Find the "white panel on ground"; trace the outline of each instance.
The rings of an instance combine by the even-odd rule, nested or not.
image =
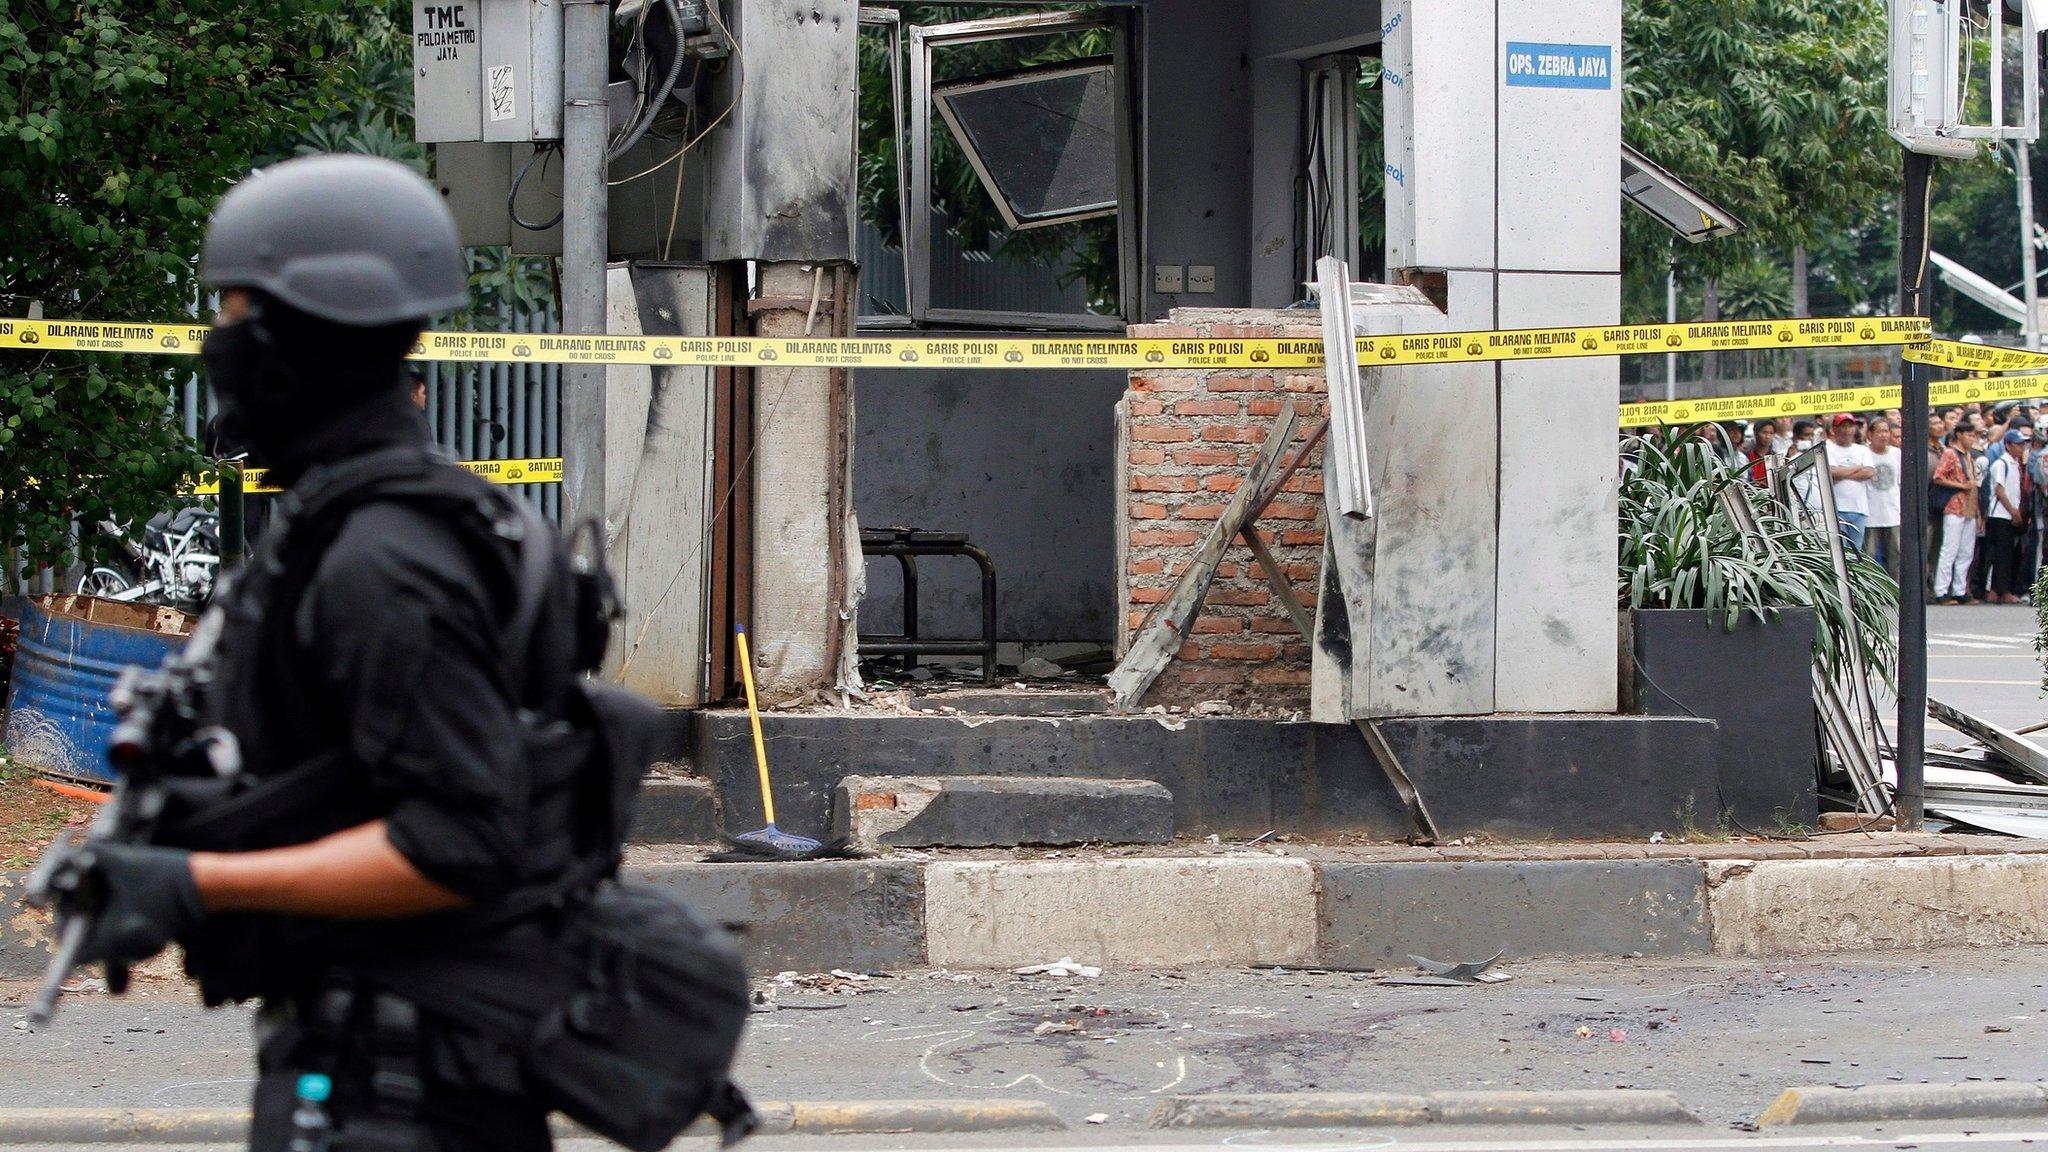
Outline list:
[[[1503,712],[1611,712],[1617,708],[1617,610],[1616,606],[1619,362],[1609,357],[1500,365],[1499,399],[1499,552],[1496,707]],[[1612,323],[1618,318],[1620,285],[1618,275],[1500,274],[1498,324],[1507,328]]]
[[[1619,272],[1620,251],[1621,0],[1578,0],[1568,5],[1549,0],[1499,0],[1499,42],[1492,47],[1487,67],[1498,79],[1498,266],[1505,270]],[[1603,322],[1616,316],[1569,317],[1561,322]]]
[[[607,502],[613,526],[612,565],[627,610],[608,669],[622,683],[669,705],[695,705],[703,699],[708,531],[708,502],[712,368],[615,366],[607,369]],[[665,267],[612,268],[608,284],[611,332],[687,336],[711,335],[711,277],[707,267]]]
[[[1384,134],[1386,145],[1387,264],[1389,268],[1489,269],[1495,266],[1495,5],[1492,0],[1392,0],[1383,8]]]

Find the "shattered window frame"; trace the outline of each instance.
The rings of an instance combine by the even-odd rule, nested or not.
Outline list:
[[[912,272],[908,234],[910,191],[905,124],[905,108],[909,98],[903,69],[904,43],[901,15],[896,9],[863,6],[858,9],[859,30],[882,28],[888,31],[890,58],[889,76],[895,145],[896,193],[899,227],[905,230],[898,250],[907,297],[911,294]],[[917,321],[907,312],[910,301],[906,300],[906,313],[863,313],[856,318],[861,328],[906,328],[914,326]],[[855,148],[860,148],[857,130]]]
[[[1109,9],[1028,14],[910,27],[910,191],[905,227],[910,266],[909,293],[911,319],[917,325],[1124,331],[1139,295],[1138,206],[1130,40],[1124,13]],[[1118,200],[1113,211],[1090,215],[1089,219],[1113,216],[1117,222],[1117,309],[1112,315],[1083,312],[1043,313],[936,307],[932,306],[932,188],[935,52],[948,47],[1101,28],[1111,33],[1110,62],[1117,144]],[[999,211],[1007,212],[1003,198],[995,197]]]
[[[934,86],[932,102],[1010,229],[1023,230],[1115,215],[1119,207],[1119,200],[1023,214],[991,170],[983,152],[984,141],[976,139],[953,102],[956,96],[973,94],[1081,75],[1103,74],[1114,93],[1117,75],[1114,56],[1099,56],[986,74]]]

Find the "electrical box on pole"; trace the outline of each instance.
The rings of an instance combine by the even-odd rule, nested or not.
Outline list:
[[[1890,0],[1889,131],[1909,150],[1930,156],[1974,157],[1980,140],[2033,141],[2039,136],[2039,36],[2048,13],[2048,0]]]
[[[415,135],[421,143],[552,141],[562,136],[562,13],[558,0],[413,0]]]

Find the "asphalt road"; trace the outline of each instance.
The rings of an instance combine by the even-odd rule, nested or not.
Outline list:
[[[1078,1132],[1139,1134],[1162,1096],[1193,1093],[1418,1092],[1452,1089],[1666,1089],[1720,1133],[1753,1119],[1787,1086],[2048,1080],[2048,947],[1762,963],[1727,961],[1524,962],[1505,984],[1448,988],[1390,987],[1364,975],[1258,971],[1109,973],[1095,980],[922,972],[822,986],[768,984],[779,1010],[756,1014],[740,1065],[740,1081],[761,1100],[1022,1099],[1046,1101]],[[20,1030],[20,985],[0,1001],[0,1107],[234,1107],[245,1102],[250,1074],[245,1010],[204,1011],[181,995],[71,998],[48,1032]]]
[[[1913,1149],[1964,1152],[2035,1152],[2048,1143],[2048,1125],[1960,1125],[1951,1123],[1901,1125],[1892,1129],[1758,1134],[1702,1134],[1679,1130],[1541,1129],[1470,1126],[1450,1134],[1352,1130],[1318,1130],[1135,1134],[1107,1139],[1099,1132],[998,1134],[984,1136],[756,1138],[741,1146],[749,1152],[988,1152],[1128,1152],[1376,1152],[1383,1149],[1414,1149],[1420,1152],[1805,1152]],[[154,1144],[38,1146],[38,1152],[110,1152],[117,1148],[146,1152],[227,1152],[231,1145]],[[557,1145],[565,1152],[615,1152],[618,1146],[593,1140],[567,1140]],[[670,1152],[712,1152],[718,1144],[708,1139],[686,1139],[672,1144]]]
[[[2042,693],[2043,658],[2033,648],[2036,625],[2033,607],[1980,605],[1976,606],[1937,606],[1929,609],[1928,695],[2005,727],[2020,727],[2048,719],[2048,700]],[[1927,740],[1930,746],[1967,743],[1962,735],[1929,719]]]

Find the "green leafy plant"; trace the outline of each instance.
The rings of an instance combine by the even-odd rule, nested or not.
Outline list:
[[[1619,600],[1625,607],[1703,609],[1721,618],[1732,631],[1746,612],[1768,620],[1785,607],[1808,607],[1816,612],[1815,659],[1831,678],[1847,674],[1850,660],[1860,662],[1867,674],[1889,686],[1894,683],[1897,654],[1893,628],[1898,599],[1897,585],[1881,567],[1855,550],[1847,553],[1849,596],[1839,593],[1829,540],[1791,520],[1767,495],[1744,480],[1745,466],[1726,462],[1705,436],[1705,427],[1669,429],[1630,441],[1631,458],[1620,491]],[[1759,541],[1741,530],[1723,495],[1746,501],[1763,537]]]
[[[224,189],[330,109],[346,102],[356,71],[346,50],[361,28],[389,17],[383,0],[0,0],[0,253],[0,316],[20,316],[39,305],[50,317],[170,321],[193,315],[201,299],[195,260],[208,211]],[[167,505],[202,463],[170,410],[174,391],[194,370],[193,362],[152,357],[13,351],[0,354],[0,547],[21,545],[32,560],[62,562],[74,548],[73,524],[145,518]]]

